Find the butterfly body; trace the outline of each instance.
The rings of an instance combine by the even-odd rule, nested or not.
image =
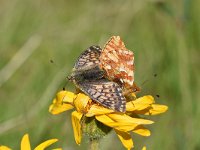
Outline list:
[[[79,69],[74,70],[72,73],[71,77],[74,78],[73,82],[89,81],[94,80],[100,79],[103,78],[104,74],[104,71],[102,70],[97,66],[89,68],[79,70]]]

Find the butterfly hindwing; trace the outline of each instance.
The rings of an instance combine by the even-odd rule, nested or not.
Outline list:
[[[97,80],[85,82],[79,82],[79,88],[85,93],[93,100],[108,108],[112,109],[119,112],[125,112],[126,99],[125,98],[122,93],[122,89],[121,88],[117,83],[110,81],[106,79],[99,79],[101,80]]]

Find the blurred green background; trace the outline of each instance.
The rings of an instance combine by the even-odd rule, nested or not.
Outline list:
[[[25,133],[29,133],[31,142],[33,147],[45,140],[52,138],[58,138],[59,142],[53,146],[62,146],[65,150],[82,149],[86,149],[88,144],[86,140],[83,141],[80,147],[75,144],[71,123],[71,117],[69,112],[54,116],[48,112],[48,108],[56,94],[66,83],[65,78],[70,72],[75,61],[82,51],[91,45],[96,44],[103,46],[108,39],[113,35],[120,35],[128,48],[134,51],[135,55],[136,72],[135,73],[136,82],[142,89],[141,95],[146,94],[150,94],[154,96],[159,95],[156,99],[157,103],[168,105],[169,109],[165,114],[149,117],[157,123],[148,126],[152,132],[151,137],[143,137],[133,134],[133,138],[135,143],[135,149],[141,149],[142,145],[146,145],[148,150],[175,150],[179,149],[184,150],[200,150],[200,91],[200,82],[199,78],[200,68],[200,1],[196,0],[170,0],[166,1],[158,0],[103,0],[99,1],[95,0],[76,1],[62,0],[54,1],[56,0],[14,0],[10,1],[2,0],[0,2],[0,144],[9,146],[14,149],[19,149],[21,138]],[[101,149],[114,149],[119,150],[124,148],[113,131],[111,134],[104,138],[101,144]],[[70,83],[65,87],[69,90],[73,90],[74,86]]]

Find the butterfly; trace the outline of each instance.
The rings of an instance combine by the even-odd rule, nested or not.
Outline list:
[[[126,108],[126,100],[124,96],[123,95],[121,86],[117,83],[106,78],[105,77],[105,72],[104,70],[100,68],[100,62],[99,57],[100,59],[102,49],[98,46],[91,46],[83,52],[81,54],[78,58],[73,68],[72,73],[68,78],[70,80],[83,92],[87,95],[93,100],[99,103],[105,107],[112,109],[115,111],[121,112],[125,112]]]
[[[106,72],[105,74],[108,79],[117,83],[123,87],[124,95],[125,95],[131,92],[135,92],[140,90],[136,85],[134,82],[134,72],[135,68],[134,61],[134,53],[126,48],[124,43],[121,39],[120,36],[112,36],[105,45],[102,51],[99,59],[100,61],[100,68],[101,68]]]

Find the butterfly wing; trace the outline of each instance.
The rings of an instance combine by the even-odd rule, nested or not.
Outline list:
[[[112,109],[119,112],[125,112],[126,100],[122,93],[122,89],[121,88],[117,83],[110,81],[106,79],[101,79],[99,80],[90,81],[86,82],[81,82],[77,84],[79,84],[79,88],[93,100],[108,108]]]
[[[113,36],[106,44],[102,51],[100,58],[100,62],[101,68],[103,68],[106,72],[108,78],[113,81],[118,80],[122,83],[122,85],[126,87],[126,86],[130,87],[133,85],[134,79],[134,56],[133,52],[129,50],[125,47],[124,43],[120,38],[119,36]]]
[[[81,54],[78,58],[76,62],[72,71],[72,74],[69,76],[67,78],[72,81],[77,85],[77,80],[85,80],[98,79],[103,77],[104,73],[104,72],[99,66],[99,57],[101,53],[101,48],[98,46],[91,46],[84,51]]]
[[[78,59],[75,64],[74,69],[77,70],[91,68],[96,66],[99,65],[99,59],[101,52],[101,48],[98,46],[91,46],[88,48],[83,52],[81,54],[78,58]]]

